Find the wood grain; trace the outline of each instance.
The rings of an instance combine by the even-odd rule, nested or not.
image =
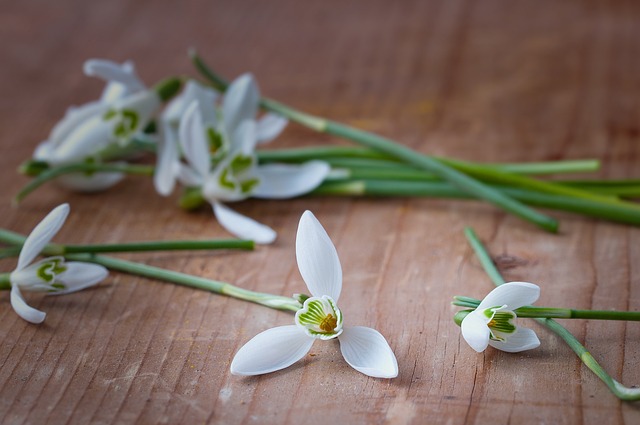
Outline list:
[[[230,282],[252,289],[286,295],[305,290],[293,257],[297,219],[305,209],[313,210],[331,235],[342,260],[345,281],[341,304],[347,323],[372,326],[384,333],[397,356],[401,374],[394,380],[371,379],[354,371],[342,360],[337,343],[316,343],[310,354],[291,368],[262,377],[242,378],[229,375],[230,359],[242,344],[265,328],[291,323],[292,315],[208,293],[114,272],[97,288],[62,297],[33,298],[31,303],[49,313],[43,326],[28,325],[13,313],[6,293],[0,300],[0,422],[11,424],[140,423],[405,423],[632,424],[640,422],[639,406],[618,401],[557,337],[532,323],[543,342],[538,350],[512,355],[491,350],[479,355],[466,345],[452,319],[451,295],[481,296],[492,288],[461,234],[464,225],[471,225],[488,245],[508,280],[534,281],[544,288],[540,304],[605,309],[640,309],[640,230],[560,213],[561,233],[555,237],[480,203],[421,199],[361,199],[305,198],[288,201],[247,201],[236,205],[239,211],[260,219],[279,231],[278,243],[249,253],[130,254],[125,258]],[[635,1],[411,1],[297,2],[289,0],[196,2],[112,1],[4,2],[0,16],[0,226],[27,233],[52,207],[66,200],[73,212],[56,241],[82,243],[228,236],[214,221],[208,209],[189,214],[175,207],[176,197],[159,198],[148,179],[133,177],[109,191],[95,195],[72,194],[52,184],[42,188],[16,208],[9,201],[27,179],[14,171],[70,106],[97,97],[101,84],[80,74],[85,58],[134,59],[141,76],[150,84],[170,74],[194,74],[185,52],[194,46],[228,76],[253,71],[265,93],[304,110],[384,134],[424,152],[480,161],[517,161],[596,157],[603,159],[602,177],[637,178],[640,169],[640,6]],[[627,385],[640,385],[640,327],[636,324],[575,321],[566,324],[612,375]],[[292,125],[274,145],[280,147],[340,142]],[[14,262],[2,260],[2,271],[12,270]]]

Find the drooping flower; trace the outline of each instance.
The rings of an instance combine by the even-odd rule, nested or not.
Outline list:
[[[516,317],[515,309],[532,304],[539,298],[540,289],[537,285],[525,282],[510,282],[501,285],[490,292],[481,302],[476,309],[465,317],[461,324],[462,335],[469,345],[478,352],[484,351],[488,345],[506,352],[518,352],[535,348],[539,346],[540,342],[533,330],[516,326],[513,322]]]
[[[262,332],[245,344],[235,356],[231,364],[231,373],[237,375],[259,375],[279,370],[288,367],[306,355],[316,339],[327,340],[337,338],[344,358],[349,365],[360,372],[372,377],[387,378],[397,377],[398,371],[397,361],[385,338],[376,330],[363,326],[349,327],[343,326],[343,315],[337,304],[342,286],[342,268],[335,248],[323,227],[310,211],[306,211],[301,217],[296,240],[296,257],[300,272],[312,296],[304,301],[302,308],[295,314],[295,325],[276,327]]]
[[[170,109],[169,117],[175,116],[173,111],[182,111],[177,136],[186,164],[180,162],[171,127],[169,123],[163,125],[165,137],[158,159],[158,168],[154,179],[158,192],[169,194],[177,178],[184,186],[201,188],[203,197],[209,201],[220,224],[231,233],[242,238],[252,239],[259,243],[272,243],[277,235],[271,228],[242,215],[225,206],[222,202],[235,202],[251,197],[271,199],[286,199],[308,193],[322,183],[330,170],[329,165],[321,161],[310,161],[300,165],[278,164],[259,165],[255,153],[256,144],[278,134],[287,122],[267,116],[256,121],[255,116],[258,109],[259,94],[251,77],[245,74],[231,84],[219,111],[212,108],[212,95],[207,93],[207,89],[194,83],[190,85]],[[190,99],[191,103],[184,108],[184,104]]]
[[[110,61],[100,60],[88,60],[84,66],[85,74],[106,80],[107,84],[100,99],[77,107],[69,108],[65,116],[53,129],[48,139],[40,144],[34,152],[34,159],[46,162],[50,165],[56,166],[85,161],[93,161],[97,153],[111,144],[126,144],[134,134],[138,133],[147,125],[153,114],[161,104],[161,99],[155,91],[147,89],[137,76],[132,63],[126,62],[121,65]],[[93,191],[106,189],[121,180],[123,176],[119,173],[96,173],[91,175],[76,173],[62,176],[58,181],[71,189],[83,191]]]
[[[99,265],[80,262],[66,262],[64,258],[59,256],[46,258],[36,262],[32,263],[62,226],[69,212],[69,204],[62,204],[49,213],[33,230],[25,241],[19,256],[17,267],[10,275],[9,279],[11,283],[11,304],[18,315],[31,323],[40,323],[45,320],[46,313],[29,306],[22,295],[22,291],[46,292],[50,294],[64,294],[77,291],[96,284],[105,278],[108,274],[107,269]]]

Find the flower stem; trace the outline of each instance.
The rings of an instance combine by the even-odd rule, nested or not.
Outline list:
[[[633,388],[627,387],[610,377],[610,376],[580,342],[565,328],[553,319],[549,318],[545,319],[541,318],[534,320],[550,329],[563,339],[589,369],[593,372],[605,383],[615,396],[623,400],[630,401],[635,401],[640,400],[640,388]],[[485,271],[496,286],[506,283],[491,258],[486,249],[480,241],[475,233],[471,228],[467,227],[465,230],[465,235],[473,248],[476,255]]]
[[[525,318],[549,318],[572,319],[620,320],[633,321],[640,321],[640,312],[626,311],[602,310],[584,310],[561,308],[534,306],[526,306],[514,310],[518,317]],[[480,300],[467,297],[455,296],[452,304],[458,306],[471,308],[475,308],[480,304]]]
[[[68,245],[49,243],[42,251],[42,255],[63,255],[77,253],[99,253],[130,252],[188,250],[242,249],[243,250],[253,250],[255,245],[252,240],[228,239],[222,239],[220,240],[189,240],[155,241],[111,244]],[[16,245],[18,246],[7,249],[9,255],[12,251],[19,255],[19,248],[24,242],[25,238],[23,235],[4,229],[0,229],[0,242]],[[14,248],[18,248],[17,252]]]
[[[466,199],[473,198],[447,182],[428,182],[377,180],[346,180],[325,182],[311,193],[321,195],[358,196],[388,196],[392,197],[403,196]],[[640,225],[640,213],[634,204],[621,201],[614,205],[604,204],[599,201],[542,193],[532,190],[502,186],[495,186],[504,192],[517,199],[530,205],[572,212],[588,216],[596,217],[629,224]]]
[[[186,274],[143,264],[106,256],[91,254],[66,254],[65,258],[75,261],[89,262],[102,265],[108,269],[169,282],[220,294],[255,303],[279,310],[296,311],[300,309],[301,305],[296,299],[264,293],[256,292],[240,288],[231,284]]]
[[[0,290],[7,290],[11,289],[11,285],[10,278],[11,273],[0,273]]]
[[[293,121],[313,129],[317,131],[348,139],[417,167],[433,173],[455,185],[468,194],[488,201],[548,231],[557,232],[558,222],[554,219],[538,212],[504,194],[498,190],[484,184],[472,177],[451,167],[438,159],[420,153],[387,138],[338,123],[298,111],[283,104],[269,99],[263,98],[260,103],[263,108],[279,114]],[[225,90],[228,85],[225,80],[213,72],[195,52],[191,52],[192,61],[196,67],[210,83],[221,91]]]
[[[423,170],[403,163],[387,155],[365,148],[337,146],[314,146],[316,147],[261,150],[256,152],[260,163],[280,162],[293,163],[300,163],[314,159],[321,159],[333,166],[350,168],[363,167],[388,167],[403,170],[419,171],[426,174]],[[513,163],[498,163],[482,164],[482,166],[507,172],[519,174],[534,175],[587,172],[597,171],[599,167],[599,160],[574,160],[543,162]],[[452,167],[456,168],[462,162],[449,160]]]
[[[83,162],[46,169],[24,187],[20,191],[14,199],[14,202],[19,202],[36,189],[48,181],[65,174],[78,173],[111,172],[152,176],[154,172],[154,167],[145,165],[118,164],[112,163],[89,163]]]

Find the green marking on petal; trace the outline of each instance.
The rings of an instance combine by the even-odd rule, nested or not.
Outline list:
[[[505,341],[508,336],[516,332],[516,326],[511,322],[517,317],[515,313],[509,310],[497,310],[501,307],[496,307],[492,309],[487,309],[482,313],[490,319],[487,325],[490,330],[490,339],[498,341]]]
[[[249,169],[253,163],[253,157],[251,156],[237,155],[232,161],[230,165],[231,169],[234,174],[239,174]]]
[[[241,191],[244,194],[250,194],[255,188],[259,183],[259,180],[256,178],[252,178],[254,179],[249,179],[244,181],[240,183]]]
[[[54,258],[50,260],[42,263],[38,268],[36,272],[37,276],[44,281],[48,283],[53,282],[56,276],[57,275],[67,270],[67,268],[64,264],[63,260],[59,258]],[[55,284],[51,285],[55,287]]]
[[[139,124],[139,115],[135,110],[129,109],[124,109],[120,110],[110,109],[103,116],[104,121],[117,120],[114,125],[113,133],[116,138],[125,138],[131,136],[136,131]]]
[[[231,190],[234,190],[236,186],[235,182],[230,179],[229,170],[230,169],[226,168],[221,172],[219,179],[219,182],[221,186]]]
[[[104,113],[103,118],[104,121],[108,121],[112,119],[117,115],[117,111],[114,109],[109,109]]]
[[[223,147],[224,143],[222,135],[214,129],[208,126],[207,131],[207,137],[208,141],[209,149],[212,154],[216,153]]]
[[[320,297],[322,298],[313,297],[306,299],[302,307],[296,314],[295,321],[297,325],[302,327],[309,336],[322,339],[329,339],[337,337],[342,331],[342,316],[333,299],[327,296]]]

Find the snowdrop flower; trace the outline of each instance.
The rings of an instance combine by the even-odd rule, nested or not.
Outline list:
[[[288,123],[287,119],[279,115],[272,113],[264,113],[260,119],[256,119],[259,108],[261,95],[258,87],[253,75],[249,73],[245,73],[234,80],[227,90],[222,103],[222,114],[225,129],[231,133],[235,132],[242,123],[248,120],[255,122],[256,141],[258,145],[269,142],[277,137],[284,129]]]
[[[500,285],[489,293],[481,302],[476,309],[464,318],[461,324],[462,335],[469,345],[478,352],[484,351],[488,345],[506,352],[518,352],[535,348],[539,346],[540,342],[533,330],[516,326],[513,321],[516,317],[515,309],[532,304],[539,298],[540,288],[535,284],[524,282],[511,282]]]
[[[192,80],[188,81],[182,94],[171,101],[162,115],[161,136],[158,146],[158,152],[154,184],[159,195],[168,196],[173,190],[177,180],[192,186],[193,174],[180,163],[178,126],[192,102],[197,101],[203,129],[196,130],[205,134],[213,162],[228,153],[232,146],[242,144],[242,141],[235,141],[243,132],[238,128],[246,122],[251,122],[254,126],[254,144],[266,143],[277,137],[289,122],[281,116],[267,112],[257,119],[259,109],[260,93],[252,74],[244,74],[231,83],[219,108],[215,107],[219,97],[217,92]]]
[[[236,212],[225,206],[222,202],[234,202],[253,197],[271,199],[286,199],[308,193],[322,183],[330,170],[329,164],[321,161],[310,161],[301,165],[276,164],[258,165],[255,150],[260,132],[260,123],[253,119],[245,119],[239,123],[234,120],[216,120],[205,95],[202,91],[199,95],[192,95],[193,99],[181,116],[178,132],[179,144],[188,166],[179,162],[177,149],[169,146],[176,141],[171,140],[171,128],[165,123],[164,135],[169,137],[163,143],[170,145],[163,147],[155,180],[158,192],[170,193],[176,178],[187,187],[200,187],[204,198],[210,202],[217,220],[229,232],[241,238],[252,239],[257,243],[272,243],[276,237],[276,231]],[[233,84],[229,91],[237,108],[242,109],[251,102],[241,101]],[[226,109],[235,117],[243,115],[227,105],[226,97],[222,106],[223,114]],[[255,92],[246,88],[242,78],[240,87],[245,96],[253,97]]]
[[[19,316],[32,323],[41,323],[45,318],[45,313],[29,306],[23,297],[21,291],[32,291],[47,292],[51,294],[63,294],[77,291],[96,284],[105,278],[108,273],[106,269],[100,265],[78,262],[66,262],[63,257],[50,257],[33,263],[33,261],[40,253],[62,226],[69,212],[69,204],[62,204],[49,213],[33,230],[26,240],[20,253],[16,269],[10,274],[11,290],[10,298],[12,306]]]
[[[178,179],[188,185],[197,185],[197,177],[193,183],[194,178],[190,167],[186,167],[180,162],[179,131],[179,126],[182,118],[185,114],[187,108],[195,101],[202,117],[203,129],[209,145],[209,151],[217,155],[222,152],[221,145],[222,140],[217,134],[217,114],[215,106],[218,96],[217,92],[210,88],[205,87],[190,79],[186,84],[183,92],[169,103],[163,112],[160,121],[160,137],[158,141],[156,171],[154,175],[154,185],[157,192],[163,196],[167,196],[171,194]],[[210,155],[205,153],[205,158]]]
[[[310,211],[306,211],[301,217],[296,240],[296,257],[300,272],[312,296],[305,300],[302,308],[295,315],[295,325],[277,327],[262,332],[248,342],[238,351],[231,364],[231,373],[237,375],[258,375],[276,371],[288,367],[306,355],[316,339],[327,340],[337,338],[344,358],[349,365],[360,372],[372,377],[387,378],[397,377],[398,372],[397,359],[384,337],[376,330],[362,326],[350,327],[343,326],[343,316],[337,305],[342,286],[342,270],[336,250],[325,230]]]
[[[87,160],[112,143],[125,144],[136,133],[140,131],[146,126],[155,110],[161,105],[161,99],[157,93],[146,88],[136,75],[133,65],[129,62],[120,65],[113,62],[101,60],[88,60],[84,66],[85,75],[100,77],[108,82],[100,99],[68,110],[65,116],[52,130],[49,139],[40,144],[34,153],[34,158],[54,166],[61,165]],[[122,173],[97,173],[90,176],[79,173],[64,176],[58,180],[64,185],[75,190],[87,191],[102,190],[113,185],[122,179]]]

